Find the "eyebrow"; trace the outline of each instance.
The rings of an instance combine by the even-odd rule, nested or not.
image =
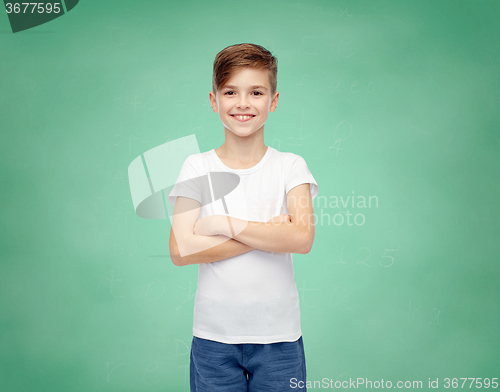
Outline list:
[[[261,85],[253,85],[255,86],[251,86],[250,89],[261,89],[268,90],[267,88]],[[237,89],[237,87],[232,85],[227,85],[223,87],[224,89],[228,88],[229,89]]]

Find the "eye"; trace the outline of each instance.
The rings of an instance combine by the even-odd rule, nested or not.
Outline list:
[[[234,95],[234,92],[232,91],[228,91],[223,95]]]
[[[257,94],[255,95],[263,95],[261,92],[257,91],[253,92]]]

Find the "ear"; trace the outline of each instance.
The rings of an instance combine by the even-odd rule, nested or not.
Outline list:
[[[270,112],[274,112],[276,109],[278,103],[279,93],[280,92],[276,92],[271,102],[270,108]]]
[[[218,113],[218,108],[217,106],[216,95],[211,91],[210,90],[209,97],[213,111],[214,113]]]

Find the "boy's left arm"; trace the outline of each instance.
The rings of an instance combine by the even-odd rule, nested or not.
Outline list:
[[[194,234],[203,235],[225,235],[254,248],[265,251],[281,253],[296,253],[307,254],[311,249],[315,234],[313,206],[309,183],[305,183],[292,188],[287,195],[287,206],[291,222],[279,222],[281,223],[247,221],[224,215],[214,215],[205,217],[197,221],[194,228]]]

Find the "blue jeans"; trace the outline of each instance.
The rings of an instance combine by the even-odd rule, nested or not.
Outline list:
[[[258,392],[305,391],[306,373],[305,355],[301,336],[296,342],[282,342],[266,344],[229,344],[193,337],[191,348],[190,367],[190,382],[191,392]],[[304,388],[297,388],[299,380],[303,382]]]

